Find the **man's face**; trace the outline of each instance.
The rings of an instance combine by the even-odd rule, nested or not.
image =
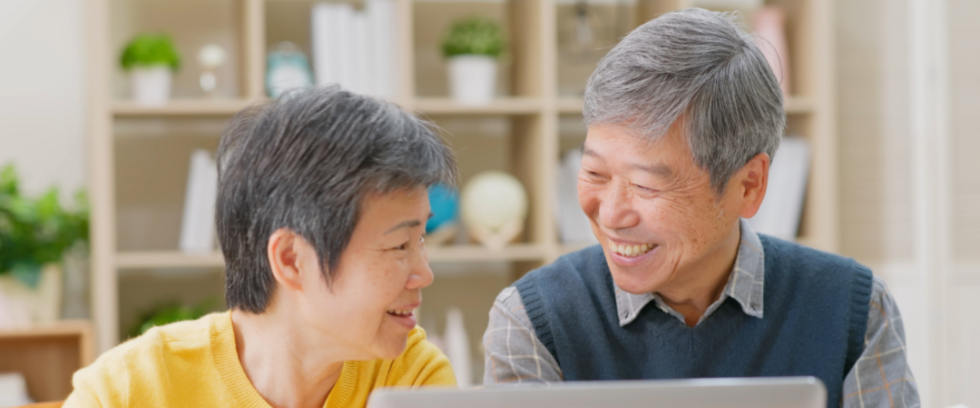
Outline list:
[[[652,142],[630,132],[628,128],[617,125],[594,125],[589,128],[578,183],[579,204],[590,219],[593,231],[602,246],[614,280],[619,287],[631,293],[662,292],[668,290],[682,290],[698,280],[699,271],[725,267],[727,251],[736,246],[739,237],[738,222],[741,206],[738,188],[727,188],[724,196],[718,197],[711,185],[709,174],[696,165],[681,126],[675,123],[664,137]]]

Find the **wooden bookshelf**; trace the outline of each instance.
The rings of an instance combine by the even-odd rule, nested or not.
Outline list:
[[[71,379],[74,372],[94,361],[94,348],[91,324],[87,321],[78,321],[68,320],[49,324],[45,324],[15,329],[0,330],[0,372],[17,372],[22,374],[25,378],[30,398],[39,401],[49,401],[64,400],[72,391]]]
[[[189,149],[216,147],[222,123],[241,108],[264,98],[265,55],[273,40],[309,43],[308,10],[313,0],[216,0],[207,2],[144,0],[87,0],[90,58],[90,192],[92,203],[92,293],[97,349],[103,351],[119,342],[119,284],[120,270],[222,268],[221,254],[186,255],[177,248]],[[483,170],[505,170],[519,178],[529,192],[530,210],[522,241],[497,252],[473,245],[428,248],[432,264],[509,262],[515,266],[515,275],[585,246],[559,241],[554,220],[556,165],[562,151],[576,144],[560,132],[558,119],[581,116],[582,96],[558,95],[564,84],[584,84],[589,71],[569,72],[559,57],[560,20],[575,2],[554,0],[462,1],[398,0],[399,92],[393,100],[406,109],[427,116],[446,131],[448,141],[459,154],[463,180]],[[788,134],[801,135],[811,140],[813,164],[799,241],[823,250],[837,250],[837,180],[833,93],[832,2],[813,0],[765,0],[786,8],[794,94],[786,99]],[[474,14],[485,15],[502,22],[509,36],[508,56],[501,66],[501,96],[490,104],[475,106],[458,104],[447,97],[444,64],[433,50],[451,19]],[[129,36],[142,31],[170,31],[183,52],[185,65],[175,79],[175,99],[164,106],[138,106],[127,99],[125,76],[115,64],[118,51]],[[197,48],[206,42],[217,42],[229,49],[229,68],[219,73],[222,94],[213,100],[194,92],[197,72],[193,62]],[[664,12],[695,5],[697,0],[639,0],[629,3],[629,29]],[[506,129],[505,136],[494,138],[481,136],[484,127]],[[168,161],[150,157],[120,157],[129,153],[167,155]],[[145,130],[147,137],[121,137]],[[148,172],[162,176],[146,180]],[[584,128],[575,138],[584,138]]]

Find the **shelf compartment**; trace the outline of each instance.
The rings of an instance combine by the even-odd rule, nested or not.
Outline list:
[[[31,396],[36,399],[46,401],[64,400],[72,390],[71,380],[74,372],[94,361],[93,337],[91,323],[84,320],[63,320],[56,322],[32,325],[26,327],[0,330],[0,372],[21,372],[24,376]]]
[[[449,98],[418,98],[413,102],[412,106],[415,111],[428,115],[529,115],[541,113],[543,106],[542,100],[536,98],[504,97],[498,98],[487,104],[477,105],[460,104]]]
[[[241,110],[259,101],[256,100],[236,99],[175,99],[163,105],[142,105],[132,101],[118,101],[113,103],[112,108],[115,117],[157,117],[180,116],[232,116]]]

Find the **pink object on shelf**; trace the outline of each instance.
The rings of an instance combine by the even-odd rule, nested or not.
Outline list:
[[[756,40],[757,44],[764,55],[778,80],[784,96],[790,96],[790,76],[789,55],[785,32],[785,13],[783,9],[777,6],[767,6],[759,8],[754,14],[753,28],[757,36]]]

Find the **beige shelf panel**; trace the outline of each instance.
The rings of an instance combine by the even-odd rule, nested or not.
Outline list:
[[[557,103],[558,112],[561,114],[581,114],[583,110],[584,105],[584,101],[579,98],[560,98]]]
[[[475,245],[434,246],[427,248],[430,262],[479,262],[502,261],[542,261],[546,255],[546,251],[540,246],[532,244],[516,244],[500,250],[493,250]],[[162,268],[220,268],[224,266],[223,256],[218,252],[203,254],[190,254],[177,251],[127,251],[117,253],[116,260],[116,266],[121,269]]]
[[[784,100],[784,109],[787,115],[796,114],[809,114],[813,112],[814,108],[814,102],[812,98],[804,97],[790,96]]]
[[[461,104],[448,98],[418,98],[413,101],[412,108],[416,111],[429,115],[529,115],[541,113],[543,106],[542,100],[535,98],[508,97],[497,99],[487,104],[481,105],[473,105]]]
[[[117,253],[116,260],[117,268],[128,269],[151,268],[220,268],[224,266],[223,256],[217,252],[202,254],[190,254],[177,251],[128,251]]]
[[[164,105],[155,106],[141,105],[131,101],[118,101],[113,103],[112,108],[115,117],[149,117],[172,116],[231,116],[255,102],[255,100],[237,99],[199,99],[184,99],[182,100],[173,100]]]
[[[814,108],[814,102],[812,98],[806,97],[791,96],[785,99],[784,105],[784,109],[787,114],[808,114],[813,112]],[[560,98],[557,103],[558,112],[561,114],[581,114],[584,106],[583,100],[575,98]]]

